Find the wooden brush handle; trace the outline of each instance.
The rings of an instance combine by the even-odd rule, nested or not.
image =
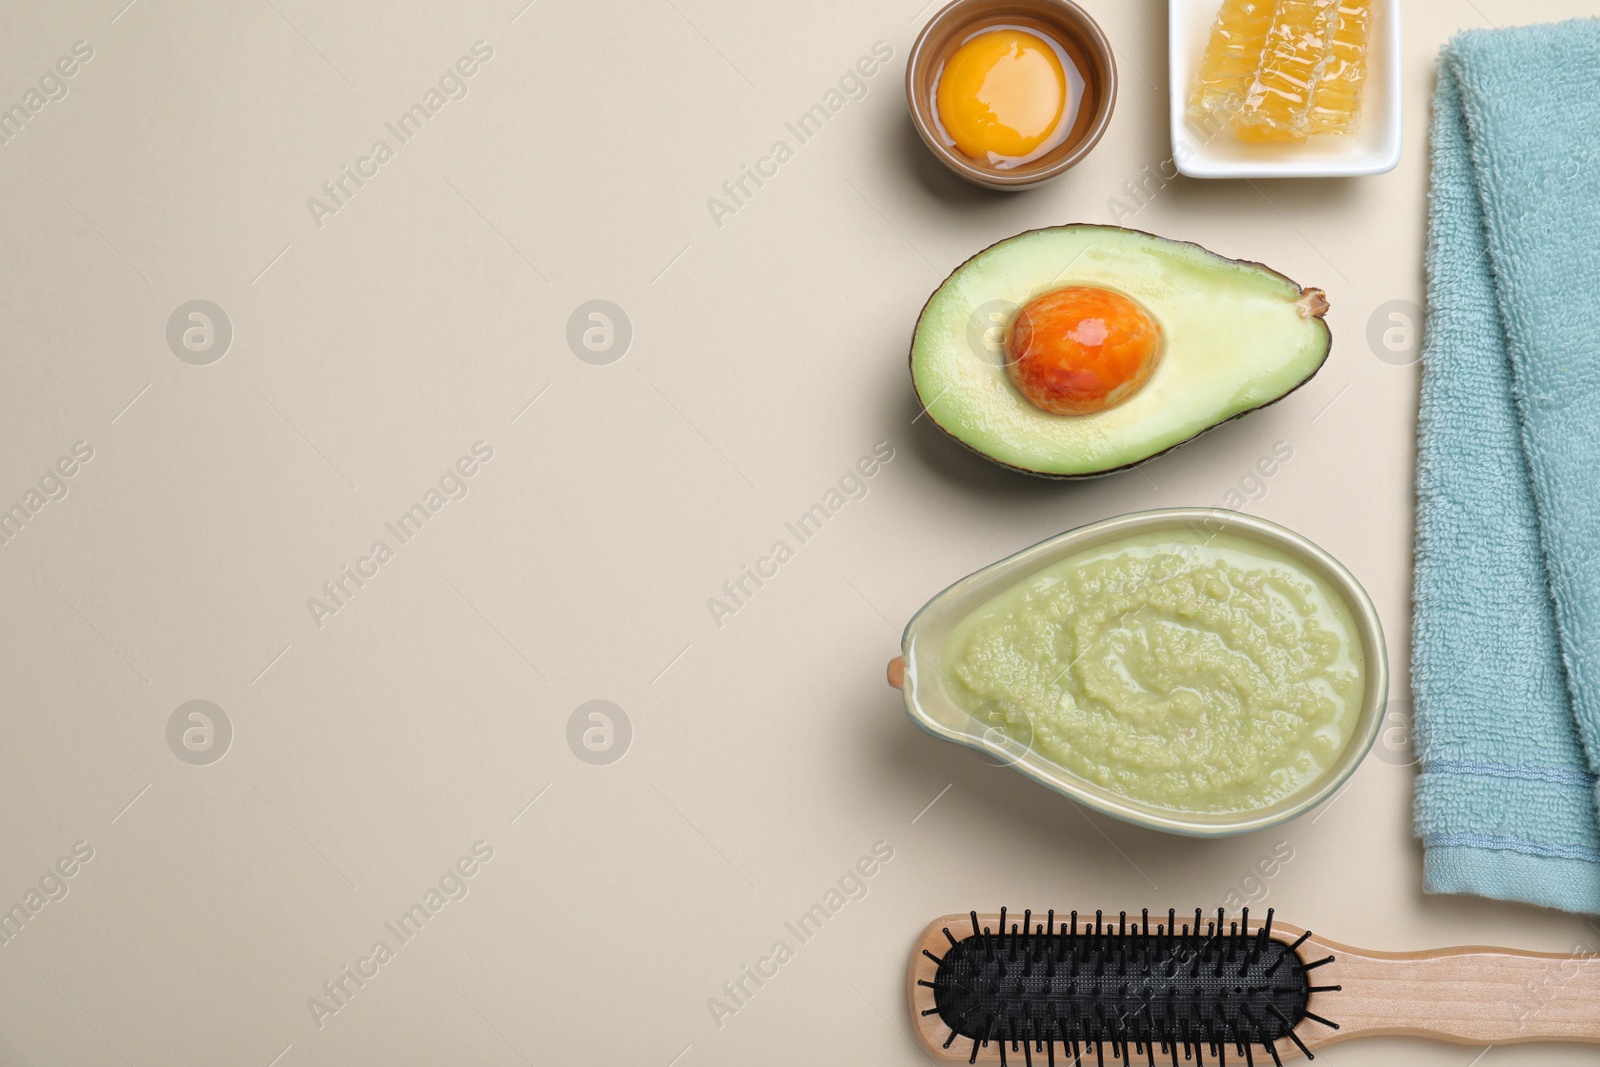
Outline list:
[[[1355,948],[1313,937],[1302,947],[1301,956],[1307,961],[1333,954],[1334,961],[1312,971],[1315,985],[1340,985],[1341,991],[1313,994],[1311,1010],[1327,1015],[1341,1024],[1338,1031],[1303,1024],[1296,1030],[1312,1048],[1359,1036],[1412,1035],[1471,1044],[1498,1044],[1551,1040],[1600,1043],[1600,956],[1545,954],[1479,947],[1404,953],[1384,953]]]

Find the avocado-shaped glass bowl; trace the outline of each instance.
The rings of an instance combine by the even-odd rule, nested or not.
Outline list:
[[[903,635],[902,655],[889,664],[890,682],[902,690],[906,711],[915,724],[937,737],[970,747],[1083,805],[1126,822],[1165,832],[1204,838],[1226,837],[1276,826],[1309,811],[1332,796],[1363,761],[1379,733],[1387,698],[1387,658],[1381,623],[1369,596],[1344,566],[1306,538],[1270,522],[1221,508],[1174,508],[1126,514],[1057,535],[961,579],[928,602],[909,623]],[[967,712],[947,690],[941,657],[952,630],[975,609],[1044,568],[1082,552],[1133,536],[1164,532],[1230,534],[1274,548],[1326,584],[1343,599],[1358,637],[1364,663],[1364,685],[1358,714],[1344,749],[1320,774],[1289,795],[1265,807],[1239,812],[1190,812],[1161,807],[1123,796],[1079,775]]]

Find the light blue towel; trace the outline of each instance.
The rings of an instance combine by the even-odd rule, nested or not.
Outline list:
[[[1420,421],[1413,675],[1419,776],[1415,827],[1425,846],[1425,887],[1430,892],[1467,893],[1600,914],[1600,586],[1600,20],[1554,25],[1461,33],[1444,52],[1434,106],[1432,202],[1428,254],[1428,309]]]

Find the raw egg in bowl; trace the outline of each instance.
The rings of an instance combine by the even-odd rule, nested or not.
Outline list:
[[[914,125],[925,144],[942,163],[966,179],[994,189],[1018,189],[1054,178],[1082,158],[1098,141],[1109,122],[1116,95],[1116,69],[1110,45],[1094,20],[1069,0],[957,0],[933,16],[915,42],[907,66],[907,96]]]

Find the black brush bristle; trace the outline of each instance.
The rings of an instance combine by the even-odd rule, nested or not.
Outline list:
[[[974,1058],[980,1046],[992,1043],[1029,1055],[1058,1043],[1070,1063],[1091,1046],[1102,1063],[1109,1043],[1113,1060],[1130,1065],[1137,1051],[1154,1064],[1157,1051],[1198,1065],[1209,1052],[1220,1067],[1230,1045],[1252,1064],[1251,1046],[1263,1046],[1277,1062],[1276,1043],[1287,1038],[1312,1058],[1293,1029],[1304,1019],[1336,1028],[1336,1024],[1307,1010],[1311,993],[1338,987],[1311,987],[1309,971],[1333,958],[1307,963],[1297,955],[1309,933],[1290,943],[1272,937],[1272,911],[1257,931],[1250,932],[1248,916],[1228,925],[1222,912],[1210,923],[1197,910],[1194,924],[1174,928],[1175,912],[1152,928],[1148,911],[1130,925],[1124,912],[1113,924],[1096,911],[1093,922],[1066,921],[1035,925],[1028,910],[1022,923],[982,929],[972,912],[973,933],[949,945],[931,982],[936,1013],[951,1031],[946,1047],[958,1037],[973,1039]]]

